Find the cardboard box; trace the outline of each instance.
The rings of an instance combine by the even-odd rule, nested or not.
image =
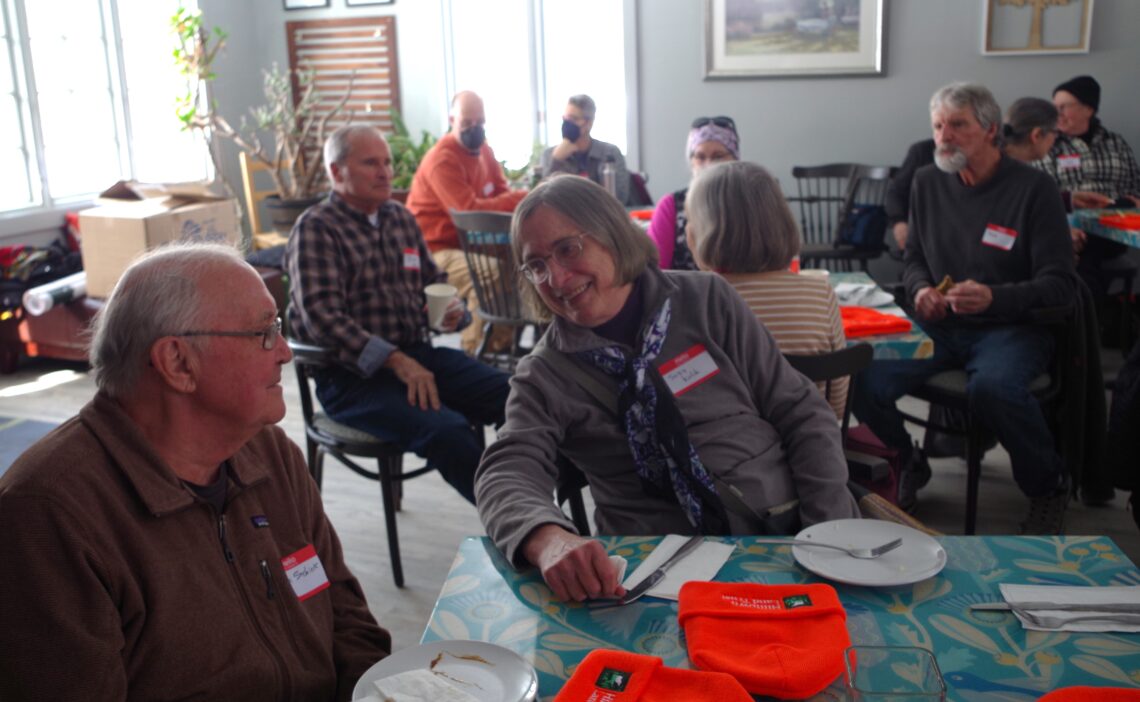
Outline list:
[[[121,181],[102,193],[97,200],[97,206],[80,212],[79,223],[84,270],[87,274],[87,293],[88,297],[105,298],[110,294],[125,268],[142,252],[173,240],[224,242],[236,245],[240,242],[240,232],[234,199],[217,195],[199,183],[152,185]]]

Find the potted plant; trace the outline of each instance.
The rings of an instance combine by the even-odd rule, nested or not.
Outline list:
[[[393,133],[387,137],[390,149],[394,174],[392,182],[392,198],[402,203],[406,202],[407,195],[411,185],[414,174],[425,155],[437,141],[436,137],[426,130],[422,130],[419,142],[413,140],[398,110],[392,109],[390,113],[393,125]]]
[[[219,138],[228,140],[244,152],[251,161],[265,165],[277,193],[266,200],[276,230],[287,237],[296,217],[305,209],[321,199],[327,187],[323,164],[322,147],[330,120],[341,112],[351,95],[352,77],[343,97],[327,111],[317,110],[322,98],[316,90],[311,71],[297,70],[296,76],[300,94],[294,99],[289,72],[280,69],[276,63],[264,72],[263,85],[265,104],[251,109],[236,129],[220,115],[205,94],[209,82],[215,78],[213,63],[228,38],[218,27],[208,32],[203,25],[200,11],[190,11],[180,7],[172,19],[172,26],[179,40],[173,57],[189,80],[187,92],[178,102],[178,116],[185,128],[200,131],[206,140],[216,172],[222,174],[218,152]]]

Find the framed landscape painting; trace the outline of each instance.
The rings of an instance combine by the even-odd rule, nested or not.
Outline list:
[[[858,75],[881,75],[883,71],[884,0],[705,0],[704,40],[705,44],[705,78]]]

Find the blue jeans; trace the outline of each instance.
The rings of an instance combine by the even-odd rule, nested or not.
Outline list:
[[[397,444],[423,458],[445,478],[461,495],[474,505],[474,476],[483,448],[482,429],[485,424],[502,425],[509,388],[507,375],[456,350],[421,344],[400,349],[434,374],[441,402],[440,410],[423,410],[408,403],[406,385],[389,369],[383,368],[367,379],[340,368],[330,369],[317,376],[317,396],[330,417],[336,421]]]
[[[904,420],[896,405],[897,400],[917,389],[932,375],[947,369],[964,369],[968,372],[967,392],[970,411],[991,429],[1010,455],[1013,475],[1020,489],[1030,498],[1051,494],[1063,481],[1063,465],[1041,407],[1028,388],[1033,379],[1047,370],[1055,343],[1050,331],[1029,326],[1000,326],[981,329],[931,324],[922,328],[933,339],[935,351],[933,359],[876,361],[858,377],[852,403],[853,413],[887,445],[905,451],[910,451],[911,439],[904,426]]]

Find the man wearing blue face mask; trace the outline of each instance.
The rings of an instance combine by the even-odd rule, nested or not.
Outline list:
[[[485,139],[485,113],[482,99],[475,92],[463,91],[453,97],[449,118],[449,131],[425,155],[414,176],[406,204],[418,223],[436,265],[448,274],[448,281],[457,287],[460,297],[464,298],[473,312],[473,323],[465,329],[461,337],[461,346],[472,355],[481,343],[483,324],[477,315],[477,301],[467,264],[459,243],[457,231],[449,211],[492,211],[511,212],[528,191],[510,189],[500,164]],[[493,352],[509,347],[512,335],[510,327],[495,328],[488,350]]]
[[[562,119],[562,142],[545,150],[541,158],[541,167],[544,175],[549,176],[558,173],[570,173],[588,178],[604,186],[602,171],[605,163],[612,162],[615,174],[615,195],[620,202],[629,206],[630,180],[623,154],[615,145],[593,139],[591,133],[596,112],[596,104],[589,95],[581,94],[570,97]]]

